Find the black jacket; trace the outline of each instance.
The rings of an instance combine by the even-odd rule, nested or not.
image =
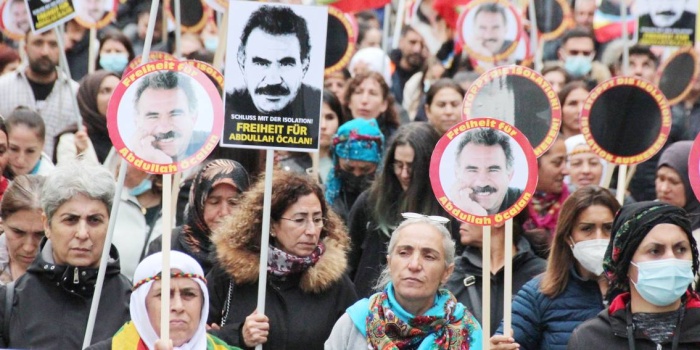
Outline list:
[[[455,260],[455,269],[445,287],[452,292],[460,303],[466,306],[471,313],[481,322],[482,316],[482,257],[480,248],[467,246],[461,256]],[[545,271],[546,267],[546,261],[538,257],[533,253],[529,242],[522,236],[517,243],[517,252],[513,258],[513,271],[512,288],[513,296],[519,291],[522,286],[536,276]],[[495,275],[491,275],[491,334],[495,333],[503,317],[504,277],[504,271],[502,267]]]
[[[608,308],[602,311],[594,318],[583,323],[573,331],[566,350],[588,349],[631,350],[658,350],[659,348],[639,329],[634,329],[634,349],[629,347],[627,328],[627,322],[629,310],[628,305],[630,297],[629,292],[616,297]],[[678,348],[673,348],[671,343],[662,344],[662,349],[685,350],[700,348],[700,301],[695,294],[687,293],[684,314],[681,325],[676,330],[680,329]]]
[[[0,347],[32,349],[81,349],[90,311],[98,269],[57,265],[49,262],[52,252],[46,245],[48,241],[43,239],[39,253],[24,275],[15,281],[13,304],[9,326],[9,339],[4,339],[4,335],[0,335]],[[92,338],[92,344],[110,338],[129,318],[129,300],[131,292],[131,286],[127,278],[120,274],[118,254],[116,248],[112,245],[101,297]],[[0,294],[0,325],[4,322],[5,308],[6,286],[1,286]]]
[[[198,262],[206,275],[212,268],[215,258],[213,254],[209,255],[205,255],[194,253],[190,247],[184,242],[183,235],[183,226],[178,226],[172,230],[171,241],[171,251],[178,251],[187,254]],[[162,236],[159,236],[149,244],[146,256],[148,256],[162,251]]]
[[[357,299],[352,284],[347,276],[336,282],[327,290],[317,294],[307,293],[300,288],[300,274],[284,279],[268,274],[266,294],[265,314],[269,319],[270,331],[267,342],[262,349],[289,350],[321,350],[335,323],[344,313],[346,308],[352,305]],[[257,308],[258,283],[234,284],[227,320],[221,331],[210,332],[233,346],[245,348],[241,333],[245,319],[249,315]],[[207,277],[210,296],[210,310],[208,323],[221,324],[222,314],[227,299],[231,277],[216,265]]]
[[[322,238],[326,250],[315,265],[302,272],[282,278],[267,274],[266,298],[264,314],[269,318],[269,338],[262,348],[273,350],[305,350],[322,349],[335,323],[358,298],[350,280],[345,274],[346,266],[346,253],[349,242],[344,228],[338,227]],[[222,315],[228,311],[224,326],[220,330],[210,332],[232,346],[245,347],[241,334],[245,318],[257,309],[258,276],[260,256],[259,243],[254,243],[257,235],[250,232],[240,233],[233,228],[236,224],[229,220],[213,233],[212,240],[216,247],[217,262],[207,277],[210,300],[208,323],[223,324]],[[231,292],[230,305],[227,301],[231,283],[233,287]]]

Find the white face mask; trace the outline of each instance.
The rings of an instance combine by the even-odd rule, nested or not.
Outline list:
[[[583,267],[597,276],[601,275],[603,272],[603,259],[609,243],[609,239],[595,239],[593,240],[589,240],[583,241],[573,244],[572,250],[574,256]]]

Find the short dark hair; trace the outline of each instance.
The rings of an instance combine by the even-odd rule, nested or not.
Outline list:
[[[107,30],[102,36],[99,40],[99,47],[102,48],[105,42],[109,40],[117,41],[123,45],[127,51],[128,57],[128,61],[131,62],[135,57],[135,53],[131,42],[129,38],[120,31],[114,30]],[[102,68],[99,62],[101,55],[99,52],[96,59],[97,67]]]
[[[465,132],[463,137],[458,146],[458,149],[456,153],[458,162],[460,155],[467,144],[472,143],[479,145],[490,146],[498,145],[503,149],[506,159],[506,166],[509,170],[513,168],[514,159],[509,138],[503,133],[491,128],[476,128]]]
[[[248,38],[253,30],[258,28],[267,33],[273,35],[295,34],[298,39],[300,47],[300,56],[301,60],[308,60],[311,47],[310,42],[310,38],[306,20],[295,13],[291,8],[282,6],[266,6],[261,7],[252,14],[244,28],[241,37],[241,43],[238,50],[239,55],[245,55],[245,50]]]
[[[561,39],[561,46],[564,46],[568,40],[575,38],[589,38],[595,47],[595,39],[594,35],[592,31],[586,28],[582,27],[576,27],[569,30],[564,33]]]
[[[507,19],[506,15],[505,10],[503,7],[496,3],[488,3],[481,5],[478,7],[474,16],[474,20],[480,13],[484,12],[500,14],[501,15],[503,19],[505,24],[507,24]]]
[[[189,109],[191,111],[197,110],[197,98],[189,77],[184,76],[180,77],[180,74],[174,71],[166,71],[164,72],[158,72],[151,74],[145,76],[142,80],[136,91],[136,95],[134,101],[134,105],[138,105],[140,98],[145,90],[149,88],[165,90],[182,89],[187,97]]]
[[[425,103],[426,106],[430,106],[435,96],[440,91],[447,88],[455,90],[457,92],[464,98],[465,92],[459,84],[450,78],[441,78],[431,85],[426,94],[426,98]]]
[[[659,57],[654,54],[648,46],[639,45],[635,45],[631,47],[630,46],[629,50],[629,56],[638,55],[643,56],[647,56],[654,64],[655,68],[658,67],[659,61]],[[623,55],[621,55],[617,62],[621,67],[622,63]]]
[[[343,109],[342,104],[333,92],[325,88],[322,95],[323,103],[327,104],[331,109],[338,117],[338,127],[344,123],[349,120],[348,116],[345,114]]]
[[[400,37],[402,38],[406,36],[409,32],[413,32],[416,33],[422,37],[422,34],[421,34],[413,27],[412,26],[407,24],[408,25],[404,25],[400,33]]]

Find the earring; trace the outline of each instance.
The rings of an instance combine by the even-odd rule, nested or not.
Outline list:
[[[271,237],[276,237],[275,233],[271,231],[270,234]]]

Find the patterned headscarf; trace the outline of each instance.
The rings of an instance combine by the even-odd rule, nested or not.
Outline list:
[[[698,252],[696,242],[691,233],[690,224],[686,212],[681,208],[660,202],[648,201],[625,205],[619,210],[615,217],[612,230],[613,234],[605,254],[603,265],[605,273],[610,283],[607,299],[610,302],[620,293],[629,291],[628,270],[632,259],[639,245],[653,227],[657,225],[666,223],[678,226],[687,234],[691,247],[693,262],[693,275],[698,272]]]
[[[569,157],[575,154],[584,153],[592,153],[590,146],[586,142],[583,134],[579,134],[567,138],[565,141],[565,144],[567,152],[567,156]],[[607,171],[611,170],[608,166],[608,162],[598,156],[599,161],[602,166],[602,173],[600,181],[598,185],[603,187],[603,182],[605,182],[606,176]],[[565,181],[567,184],[571,185],[571,180],[567,174]],[[576,189],[575,186],[569,190],[573,191]]]
[[[249,182],[248,173],[241,164],[235,161],[227,159],[218,159],[205,164],[195,177],[191,186],[187,212],[185,222],[183,226],[183,234],[179,236],[180,242],[186,244],[199,261],[208,261],[210,253],[215,249],[210,239],[211,231],[204,219],[204,207],[207,199],[215,187],[220,184],[227,184],[233,186],[241,193],[246,191],[249,186]]]
[[[329,173],[326,183],[326,199],[331,205],[340,192],[341,186],[341,181],[336,175],[340,158],[354,160],[371,162],[378,164],[381,160],[384,143],[384,137],[375,119],[365,119],[357,118],[343,124],[338,130],[332,141],[332,149],[333,167]]]

